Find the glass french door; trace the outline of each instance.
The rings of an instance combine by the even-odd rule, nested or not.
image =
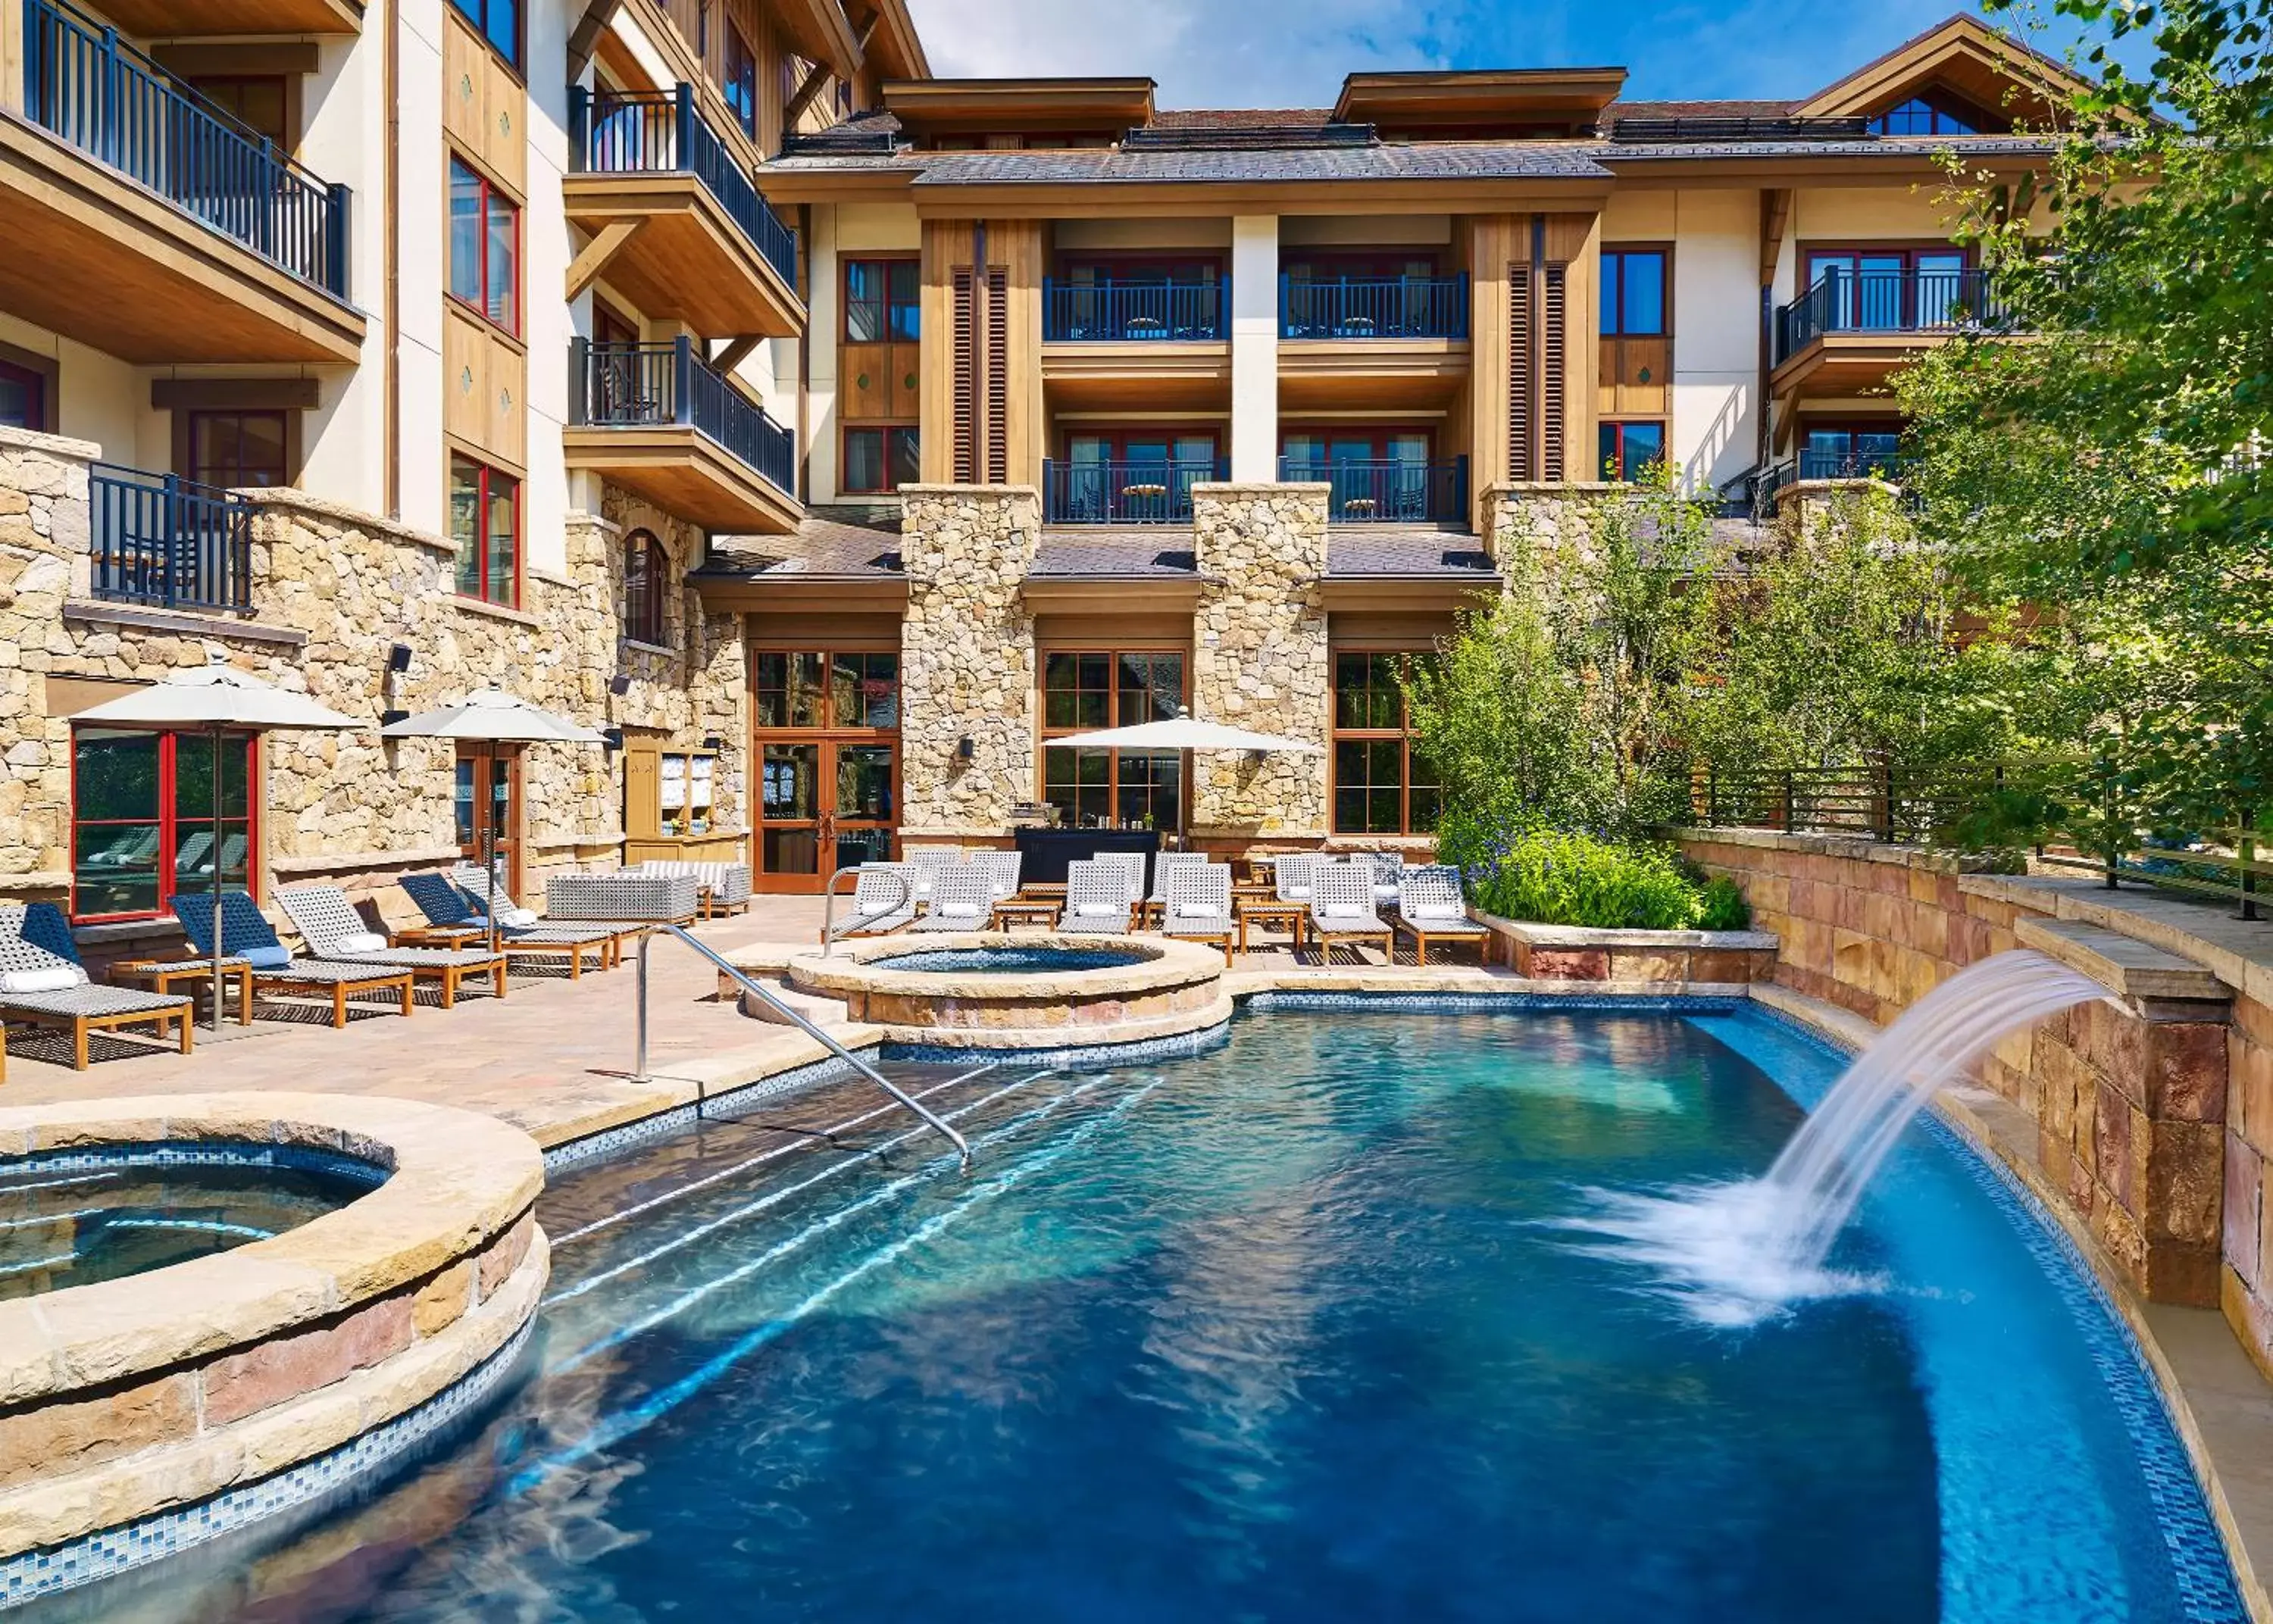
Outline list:
[[[1836,277],[1837,288],[1828,326],[1834,331],[1915,331],[1950,326],[1953,310],[1963,303],[1966,257],[1962,250],[1891,249],[1883,251],[1816,251],[1810,253],[1807,273],[1810,287],[1819,284],[1827,273]]]
[[[771,740],[760,745],[759,838],[760,879],[769,892],[817,893],[836,869],[862,863],[890,860],[896,822],[896,745],[891,743],[823,740]]]
[[[521,894],[521,745],[461,740],[457,746],[454,801],[456,837],[461,857],[468,862],[479,865],[493,852],[507,890],[514,896]]]

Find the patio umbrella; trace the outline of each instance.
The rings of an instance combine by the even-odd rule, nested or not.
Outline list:
[[[1175,751],[1241,752],[1294,754],[1324,754],[1323,747],[1305,741],[1200,721],[1182,715],[1176,718],[1047,738],[1052,747],[1093,747],[1162,752]]]
[[[326,707],[305,696],[281,690],[223,663],[176,670],[162,681],[131,692],[78,714],[79,722],[161,728],[199,727],[209,730],[212,755],[213,1028],[217,1034],[221,1028],[223,840],[222,747],[226,730],[319,730],[361,729],[369,722]]]
[[[411,715],[379,729],[381,737],[395,739],[418,737],[508,743],[604,744],[604,736],[510,693],[493,689],[473,692],[455,704]],[[491,818],[484,852],[485,900],[491,951],[497,951],[498,939],[495,876],[496,819]]]

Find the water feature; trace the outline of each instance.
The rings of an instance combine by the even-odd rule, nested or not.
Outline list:
[[[125,1148],[98,1153],[78,1150],[0,1161],[0,1300],[121,1278],[266,1239],[332,1211],[379,1184],[383,1171],[350,1158],[304,1149],[217,1143]]]
[[[1766,1170],[1844,1061],[1762,1012],[1614,1014],[1559,1009],[1503,1014],[1251,1014],[1209,1055],[1080,1072],[1006,1060],[886,1067],[970,1134],[979,1157],[967,1174],[904,1115],[851,1089],[826,1141],[767,1127],[782,1101],[557,1180],[539,1206],[556,1266],[530,1381],[477,1428],[399,1482],[273,1553],[199,1551],[30,1617],[198,1624],[438,1624],[506,1617],[585,1621],[743,1616],[852,1624],[1245,1619],[1263,1624],[1582,1618],[1602,1624],[1779,1624],[1834,1618],[1883,1624],[2197,1624],[2240,1617],[2198,1493],[2120,1329],[1999,1178],[1935,1127],[1902,1134],[1824,1266],[1876,1284],[1731,1334],[1632,1285],[1630,1265],[1591,1254],[1550,1227],[1589,1188],[1730,1183]]]
[[[1863,1283],[1825,1266],[1834,1242],[1904,1128],[1941,1089],[1959,1081],[2004,1036],[2107,993],[2101,984],[2034,951],[2003,952],[1967,968],[1929,991],[1868,1046],[1760,1178],[1677,1190],[1667,1194],[1599,1191],[1595,1210],[1565,1221],[1573,1230],[1608,1238],[1613,1256],[1622,1252],[1656,1274],[1668,1292],[1685,1299],[1702,1318],[1730,1324],[1752,1323],[1797,1301],[1843,1292]]]

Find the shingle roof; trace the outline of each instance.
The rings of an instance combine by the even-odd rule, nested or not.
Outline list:
[[[1069,539],[1054,533],[1044,535],[1029,575],[1046,578],[1099,575],[1122,575],[1164,578],[1194,575],[1197,562],[1187,537],[1180,547],[1174,531],[1146,536],[1114,535],[1110,537]]]
[[[1716,117],[1778,117],[1789,116],[1801,102],[1788,100],[1737,100],[1617,101],[1604,108],[1601,121],[1605,128],[1618,118]]]
[[[896,521],[866,526],[823,518],[807,518],[795,535],[779,537],[750,535],[713,538],[709,559],[699,573],[763,574],[806,574],[832,576],[890,576],[904,573]]]
[[[1157,110],[1151,127],[1158,129],[1219,129],[1281,128],[1301,126],[1323,126],[1333,120],[1331,109],[1212,109]]]
[[[1337,577],[1392,576],[1444,576],[1474,578],[1481,581],[1497,578],[1495,564],[1473,535],[1439,531],[1369,530],[1349,529],[1329,535],[1327,574]]]
[[[844,153],[799,153],[775,159],[759,171],[778,173],[883,168],[913,171],[919,186],[1075,183],[1127,183],[1531,178],[1608,178],[1593,160],[1594,148],[1566,142],[1463,142],[1404,146],[1131,151],[1110,148]]]
[[[1907,161],[1949,149],[1977,156],[2036,156],[2051,151],[2053,144],[2044,138],[2012,136],[1956,137],[1940,135],[1915,137],[1872,136],[1868,138],[1652,143],[1629,142],[1592,149],[1597,156],[1609,161],[1832,156]]]

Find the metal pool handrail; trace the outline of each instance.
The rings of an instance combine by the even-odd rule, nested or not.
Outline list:
[[[822,934],[823,957],[829,956],[838,937],[833,927],[833,908],[837,883],[847,874],[858,875],[865,864],[842,866],[831,875],[824,892],[824,918]],[[887,913],[913,903],[915,894],[912,885],[905,874],[896,871],[891,875],[902,886],[903,894]],[[851,920],[845,928],[848,932],[855,927]],[[856,911],[853,921],[862,918]]]
[[[649,950],[656,932],[675,937],[714,964],[717,969],[872,1081],[954,1145],[965,1169],[972,1157],[969,1143],[957,1130],[733,964],[677,924],[660,924],[640,940],[637,960],[636,1053],[633,1081],[649,1082]]]

